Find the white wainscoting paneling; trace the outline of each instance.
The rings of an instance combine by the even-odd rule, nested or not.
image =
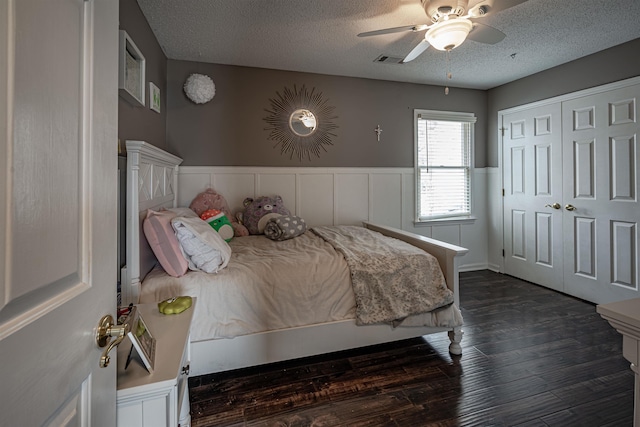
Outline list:
[[[286,207],[294,214],[303,217],[309,226],[345,224],[358,225],[365,221],[391,226],[465,247],[469,249],[469,253],[462,258],[461,272],[488,268],[487,249],[487,169],[477,169],[473,170],[473,200],[475,222],[471,224],[447,224],[414,227],[414,168],[336,168],[274,167],[184,166],[179,169],[178,190],[178,204],[186,207],[198,193],[210,187],[223,195],[234,213],[243,208],[243,200],[248,197],[256,198],[265,195],[281,195]]]
[[[487,253],[489,236],[488,233],[488,226],[487,207],[488,203],[487,194],[487,184],[488,172],[487,168],[478,168],[473,170],[472,183],[472,211],[477,220],[472,224],[460,224],[460,241],[459,245],[469,249],[469,253],[463,257],[463,264],[460,271],[468,271],[488,269],[488,257]]]
[[[402,218],[403,206],[413,206],[413,197],[409,198],[405,198],[402,191],[403,181],[403,172],[399,171],[395,173],[375,174],[370,174],[369,201],[369,216],[371,222],[378,223],[402,229],[403,225]],[[411,168],[408,174],[413,178],[413,171]],[[412,212],[412,208],[407,210]]]
[[[502,185],[501,168],[493,167],[487,169],[487,190],[486,194],[487,204],[487,221],[488,243],[488,269],[499,272],[504,272],[504,261],[502,256],[503,244],[503,217],[502,194]]]
[[[298,184],[298,190],[295,201],[296,213],[307,221],[308,225],[333,225],[335,222],[335,209],[340,207],[335,206],[334,202],[335,186],[335,174],[331,173],[314,173],[304,174],[295,174]],[[275,191],[271,193],[261,190],[259,195],[263,195],[280,194]],[[289,202],[285,198],[285,207]]]
[[[356,173],[348,174],[339,174],[335,176],[335,206],[341,206],[337,211],[334,219],[337,224],[357,224],[367,219],[369,215],[369,202],[370,184],[369,174],[365,173]]]

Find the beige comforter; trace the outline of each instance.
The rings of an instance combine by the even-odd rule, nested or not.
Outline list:
[[[151,303],[181,295],[190,295],[198,298],[191,330],[192,341],[232,337],[273,330],[351,319],[355,318],[355,299],[351,284],[350,272],[343,255],[335,250],[330,244],[312,232],[308,231],[302,235],[286,241],[273,241],[263,236],[250,236],[235,238],[229,243],[233,253],[227,267],[214,274],[192,271],[179,278],[169,276],[158,266],[142,282],[140,303]],[[451,327],[460,325],[462,321],[459,310],[454,305],[422,315],[409,317],[402,325],[417,325]]]
[[[198,296],[191,333],[193,342],[213,338],[226,338],[264,331],[353,318],[355,302],[351,288],[348,268],[341,254],[335,251],[331,245],[312,233],[307,233],[287,241],[273,241],[261,235],[234,238],[229,244],[232,251],[231,258],[226,268],[214,274],[192,271],[179,278],[170,277],[162,269],[156,268],[143,280],[140,302],[153,302],[180,295]]]
[[[430,254],[405,242],[381,234],[362,227],[352,226],[332,226],[330,227],[315,227],[311,230],[330,243],[337,250],[343,254],[350,269],[351,279],[356,301],[356,323],[360,325],[399,321],[409,316],[427,312],[453,303],[453,294],[447,287],[437,259]]]

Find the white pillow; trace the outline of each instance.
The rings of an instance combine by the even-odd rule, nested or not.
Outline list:
[[[171,222],[182,251],[189,264],[189,269],[194,270],[200,270],[209,273],[214,273],[224,268],[228,264],[231,254],[231,248],[223,238],[205,221],[197,217],[176,217]]]

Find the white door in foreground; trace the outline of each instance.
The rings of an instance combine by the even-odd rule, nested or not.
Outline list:
[[[100,352],[94,337],[99,320],[105,314],[115,315],[116,193],[118,2],[110,0],[0,0],[0,241],[0,332],[1,424],[9,426],[115,426],[115,361],[106,368],[99,368]]]

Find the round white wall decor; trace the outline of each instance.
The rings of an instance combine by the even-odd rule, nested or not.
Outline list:
[[[190,100],[197,104],[203,104],[210,101],[215,96],[215,85],[211,78],[202,74],[191,74],[187,79],[184,85],[184,89],[185,93]]]

